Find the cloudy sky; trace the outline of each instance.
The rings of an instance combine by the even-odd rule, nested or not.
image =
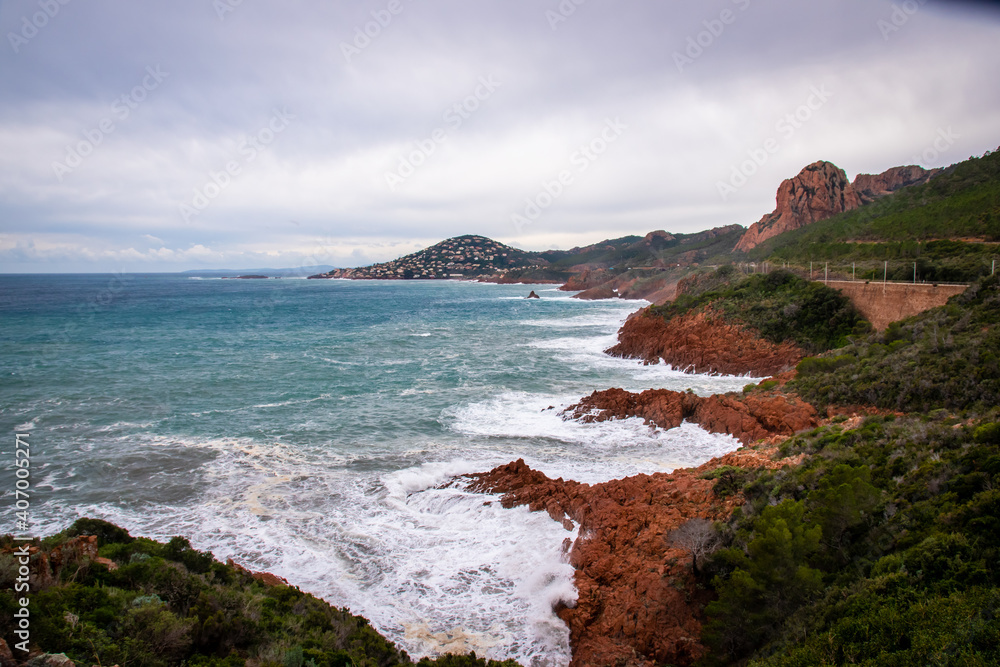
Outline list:
[[[172,271],[199,268],[293,267],[308,264],[356,265],[391,259],[447,237],[474,232],[527,249],[563,248],[658,229],[687,233],[730,223],[750,224],[772,209],[778,183],[818,159],[832,160],[852,177],[902,164],[947,165],[1000,146],[1000,15],[991,5],[928,0],[807,2],[787,0],[368,0],[348,3],[311,0],[0,0],[0,272]]]

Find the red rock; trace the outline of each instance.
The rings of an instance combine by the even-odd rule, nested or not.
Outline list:
[[[768,239],[787,231],[799,228],[842,212],[858,208],[862,203],[843,170],[828,162],[818,161],[806,167],[794,178],[783,181],[779,187],[776,199],[776,209],[751,226],[736,245],[736,250],[746,252]]]
[[[94,558],[94,562],[103,565],[108,568],[109,571],[114,571],[118,569],[118,565],[113,561],[109,559],[101,557]]]
[[[746,252],[766,240],[786,231],[796,229],[872,202],[903,187],[924,183],[939,173],[941,169],[925,170],[917,166],[894,167],[878,175],[859,174],[853,183],[849,182],[844,171],[829,162],[819,161],[806,167],[794,178],[783,181],[778,190],[776,200],[776,209],[749,228],[736,245],[736,250]]]
[[[703,397],[690,393],[659,389],[652,389],[637,394],[615,388],[596,392],[564,410],[563,416],[588,423],[640,416],[647,423],[666,429],[677,427],[685,420],[698,424],[710,432],[730,434],[747,444],[775,435],[787,436],[817,426],[820,420],[814,407],[800,399],[780,393],[737,395],[715,395]]]
[[[598,300],[618,298],[619,294],[612,287],[605,285],[601,285],[586,290],[574,296],[574,298],[585,300]]]
[[[739,452],[741,458],[719,458],[696,470],[681,470],[668,474],[643,475],[592,485],[549,478],[519,460],[483,474],[471,475],[473,490],[502,494],[502,506],[526,505],[535,512],[544,509],[551,515],[563,512],[581,527],[570,553],[578,596],[575,607],[563,606],[556,611],[570,629],[573,667],[616,665],[652,666],[656,664],[691,665],[706,652],[699,641],[701,626],[699,619],[706,595],[695,586],[689,551],[671,546],[668,535],[692,518],[723,520],[743,501],[739,497],[719,498],[712,491],[715,481],[700,478],[701,473],[718,465],[778,466],[783,464],[769,459],[776,450],[746,450]]]
[[[232,558],[226,560],[227,565],[237,570],[241,574],[249,576],[258,581],[268,586],[275,586],[282,587],[290,585],[287,580],[270,573],[253,571],[235,562]]]
[[[47,552],[35,547],[30,547],[29,582],[33,591],[45,589],[59,582],[62,571],[67,566],[84,566],[98,559],[98,541],[96,536],[78,536],[70,539],[58,546]]]
[[[926,170],[918,166],[910,166],[893,167],[879,175],[861,174],[857,175],[852,185],[862,203],[866,204],[888,195],[901,188],[924,183],[940,173],[941,169]]]
[[[584,291],[602,285],[615,277],[605,269],[598,269],[580,268],[579,272],[571,276],[559,289],[563,291]]]
[[[13,667],[18,664],[14,657],[10,648],[6,641],[2,638],[0,638],[0,667]]]
[[[629,318],[619,331],[617,344],[605,352],[613,356],[640,359],[649,363],[656,363],[661,359],[676,368],[695,372],[761,376],[774,375],[791,369],[807,354],[791,342],[776,345],[760,338],[757,334],[745,328],[727,323],[713,312],[693,312],[667,320],[646,310]]]

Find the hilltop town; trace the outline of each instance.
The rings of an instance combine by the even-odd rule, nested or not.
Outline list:
[[[310,276],[310,279],[452,279],[492,277],[502,276],[512,270],[542,266],[549,263],[536,255],[503,244],[485,237],[473,235],[466,235],[445,240],[431,247],[389,262],[356,268],[337,269],[326,273]]]

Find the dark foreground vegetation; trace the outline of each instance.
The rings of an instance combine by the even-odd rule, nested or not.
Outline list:
[[[794,388],[817,405],[873,405],[899,412],[867,417],[847,428],[845,420],[783,442],[783,455],[806,454],[802,464],[776,471],[728,471],[724,491],[742,490],[747,502],[720,530],[725,547],[712,557],[702,581],[718,595],[708,606],[705,639],[713,649],[706,665],[803,666],[845,664],[882,665],[1000,665],[1000,484],[1000,368],[995,357],[1000,351],[1000,279],[986,278],[946,304],[822,356],[802,361]]]
[[[1000,422],[957,423],[955,418],[918,416],[900,418],[868,417],[858,428],[827,427],[785,442],[785,453],[807,453],[803,465],[778,471],[746,473],[743,490],[748,502],[723,530],[729,546],[716,554],[710,568],[718,599],[707,606],[709,620],[705,635],[714,652],[708,664],[738,664],[749,658],[752,665],[810,666],[840,664],[891,665],[1000,665],[1000,571],[995,565],[1000,557]]]
[[[144,538],[132,538],[125,530],[103,521],[82,518],[66,531],[41,542],[42,551],[49,551],[78,535],[97,535],[101,556],[115,562],[116,569],[89,560],[63,566],[59,579],[31,594],[31,642],[35,652],[64,653],[80,666],[161,667],[184,664],[193,667],[381,667],[413,665],[408,655],[376,632],[365,619],[289,586],[268,586],[256,580],[246,571],[214,560],[211,554],[195,550],[180,536],[165,544]],[[0,634],[13,648],[15,613],[13,542],[9,536],[0,539],[0,576]],[[471,655],[419,660],[419,667],[516,667],[516,662],[488,662]]]
[[[782,269],[768,274],[759,274],[744,278],[733,266],[724,266],[712,273],[695,278],[689,284],[689,288],[670,303],[649,309],[651,313],[670,319],[698,309],[710,308],[731,322],[752,328],[768,341],[778,344],[789,340],[812,354],[822,352],[847,344],[849,335],[866,333],[871,327],[843,294],[822,284],[808,281]]]

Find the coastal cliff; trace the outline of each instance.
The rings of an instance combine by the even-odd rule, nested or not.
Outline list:
[[[612,356],[638,359],[648,363],[657,363],[661,360],[678,369],[694,373],[767,376],[787,371],[807,354],[793,343],[785,342],[776,344],[763,339],[739,325],[726,323],[720,314],[713,311],[688,313],[668,320],[644,309],[626,320],[618,335],[618,343],[605,351]]]
[[[985,565],[998,556],[995,483],[1000,483],[1000,424],[995,406],[1000,368],[992,356],[984,362],[980,350],[996,337],[1000,318],[1000,278],[985,279],[942,307],[932,309],[880,333],[870,332],[831,354],[807,358],[793,371],[735,394],[704,397],[656,389],[634,394],[618,388],[597,392],[564,410],[563,417],[587,422],[636,417],[665,429],[689,420],[712,432],[732,434],[748,445],[695,469],[636,476],[592,485],[550,478],[519,461],[471,477],[473,490],[500,494],[504,507],[524,505],[580,532],[568,550],[578,592],[577,604],[556,610],[570,627],[574,667],[605,665],[710,664],[805,664],[840,663],[849,654],[881,665],[888,654],[905,664],[925,663],[943,643],[959,641],[983,665],[1000,658],[994,641],[958,639],[970,617],[988,633],[1000,632],[1000,578]],[[916,358],[934,374],[937,391],[887,369]],[[978,358],[975,382],[960,382],[957,371]],[[882,390],[865,398],[865,383],[881,383]],[[890,406],[924,413],[889,411]],[[869,629],[858,638],[857,623]],[[949,410],[967,411],[962,419]]]
[[[15,542],[11,535],[0,536],[0,607],[7,611],[0,618],[0,666],[65,667],[96,665],[143,665],[147,667],[204,666],[292,667],[366,665],[372,667],[519,667],[514,661],[488,661],[472,655],[451,655],[416,662],[372,628],[368,620],[309,595],[273,574],[251,571],[231,561],[220,563],[210,553],[194,550],[186,539],[177,536],[166,543],[130,535],[126,530],[103,520],[80,519],[64,532],[38,541]],[[14,610],[24,607],[19,599],[29,599],[27,627],[14,616]],[[29,589],[15,589],[15,576],[23,576]]]

